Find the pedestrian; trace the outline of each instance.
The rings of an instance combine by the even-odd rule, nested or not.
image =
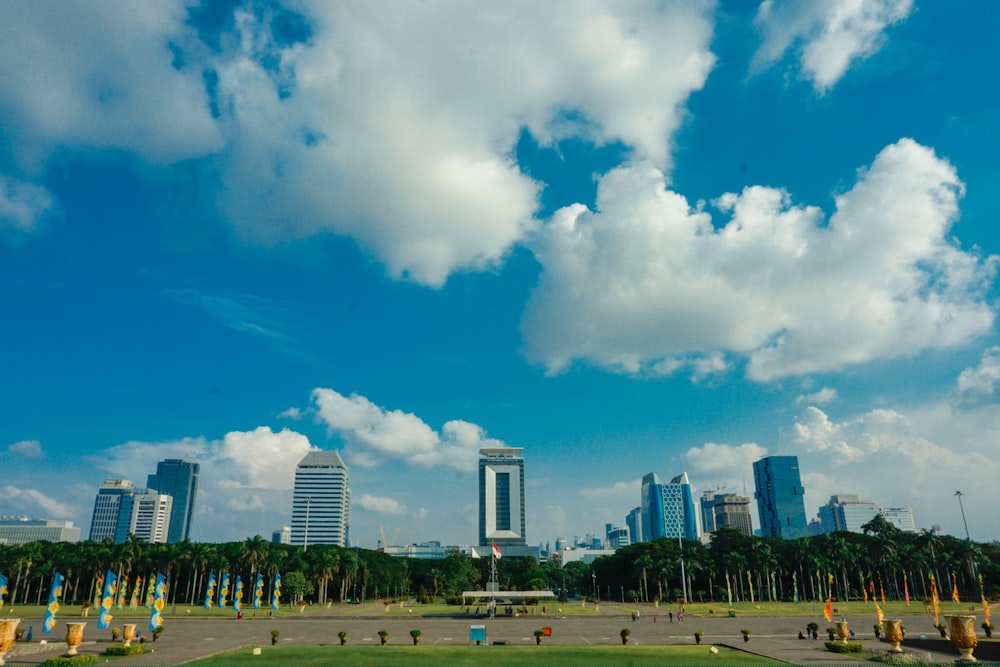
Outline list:
[[[671,623],[673,622],[673,615],[672,611],[670,612],[668,612],[668,617]]]
[[[683,621],[684,616],[683,612],[679,612],[678,617],[678,623],[682,623]]]

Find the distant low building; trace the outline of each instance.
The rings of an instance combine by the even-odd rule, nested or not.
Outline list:
[[[291,544],[291,527],[286,525],[287,526],[281,526],[275,529],[272,533],[271,543],[279,544]]]
[[[556,559],[560,566],[564,567],[569,563],[578,561],[587,564],[594,562],[598,557],[605,556],[614,555],[615,550],[609,549],[592,549],[570,548],[556,552]]]
[[[21,544],[38,541],[57,542],[79,542],[81,532],[79,527],[74,527],[72,521],[62,521],[49,519],[5,516],[0,518],[0,544]]]
[[[819,516],[824,534],[842,531],[863,533],[862,527],[879,514],[879,509],[872,500],[864,500],[853,494],[841,494],[832,496],[827,504],[819,508]]]
[[[884,518],[890,523],[904,532],[915,532],[917,531],[911,507],[905,506],[906,507],[882,508],[881,513]]]

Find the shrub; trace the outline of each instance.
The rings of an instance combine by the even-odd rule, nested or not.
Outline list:
[[[421,636],[421,631],[418,629],[414,629],[409,632],[410,636],[416,638]]]
[[[104,655],[111,656],[125,656],[140,655],[144,653],[146,648],[141,644],[131,644],[130,646],[118,645],[109,646],[104,650]]]
[[[625,628],[621,630],[620,634],[622,638],[626,638],[626,637],[630,636],[631,632],[630,628]]]
[[[536,638],[543,637],[545,633],[544,632],[544,631],[540,629],[536,629],[533,634]]]
[[[809,622],[806,627],[812,632],[813,631],[818,631],[819,627],[818,623],[814,622]]]
[[[827,650],[834,653],[850,654],[863,653],[864,651],[862,644],[855,642],[825,642],[824,645]]]
[[[49,658],[42,664],[47,666],[88,665],[95,664],[100,660],[97,654],[79,654],[75,656],[54,656]]]
[[[275,629],[270,631],[271,636],[274,637],[279,637],[280,635],[280,630]]]
[[[388,636],[389,632],[383,629],[384,630],[380,630],[377,632],[378,636],[383,637],[383,638]]]
[[[345,631],[342,631],[338,632],[338,637],[341,639],[345,639],[348,635],[349,634]]]

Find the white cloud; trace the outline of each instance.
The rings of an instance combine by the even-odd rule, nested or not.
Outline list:
[[[13,443],[7,447],[7,452],[13,454],[26,458],[34,459],[35,458],[41,458],[43,454],[41,443],[36,440],[26,440]]]
[[[356,499],[357,504],[360,508],[381,514],[396,515],[404,515],[407,511],[406,506],[391,498],[376,496],[369,494],[364,494]]]
[[[796,404],[800,405],[804,404],[819,405],[826,405],[838,399],[838,393],[836,389],[828,387],[824,387],[814,393],[799,395],[796,399]]]
[[[311,394],[316,407],[317,418],[344,441],[347,454],[353,464],[371,468],[388,459],[401,459],[410,463],[429,467],[444,466],[467,471],[475,470],[479,448],[484,447],[504,447],[503,442],[486,437],[485,431],[477,425],[458,420],[445,422],[439,434],[415,415],[397,410],[387,410],[356,394],[346,397],[331,389],[317,388]]]
[[[21,232],[30,232],[35,229],[40,219],[52,209],[54,204],[51,194],[43,187],[10,178],[0,174],[0,231],[6,228]]]
[[[757,185],[719,198],[716,205],[730,220],[717,229],[706,211],[692,209],[682,196],[665,188],[662,172],[646,164],[616,169],[600,179],[596,213],[578,204],[559,210],[532,243],[543,270],[521,321],[527,359],[560,373],[576,358],[625,373],[663,373],[689,366],[696,372],[725,370],[723,353],[746,357],[748,377],[763,381],[959,345],[990,331],[995,314],[983,296],[994,276],[996,260],[961,250],[948,236],[964,188],[950,164],[911,140],[904,139],[883,149],[850,191],[836,197],[836,210],[826,223],[817,207],[792,206],[788,193]]]
[[[224,211],[248,236],[269,241],[328,230],[355,238],[383,262],[391,275],[437,286],[456,270],[496,266],[533,225],[539,187],[514,163],[513,152],[523,127],[544,144],[575,135],[600,143],[622,141],[638,156],[668,165],[671,133],[678,127],[681,103],[703,84],[711,67],[709,3],[666,8],[647,1],[620,7],[597,3],[512,3],[483,8],[458,2],[411,5],[403,15],[390,5],[364,2],[308,5],[312,35],[307,45],[281,46],[272,41],[267,22],[241,13],[239,38],[217,61],[220,104],[230,143],[225,159]],[[264,68],[265,57],[279,68]]]
[[[24,488],[8,484],[3,486],[3,495],[11,510],[36,516],[39,512],[46,518],[63,518],[73,516],[74,512],[72,507],[56,500],[36,489]]]
[[[200,66],[178,67],[170,47],[191,44],[194,31],[185,27],[187,2],[175,1],[130,4],[126,12],[116,3],[62,2],[36,2],[7,6],[0,27],[0,60],[8,65],[0,92],[0,107],[7,141],[11,141],[22,167],[31,171],[40,167],[55,148],[88,149],[123,149],[154,161],[170,161],[204,154],[220,148],[220,136],[209,111]]]
[[[984,351],[978,367],[965,369],[959,376],[957,382],[957,391],[961,400],[967,403],[974,403],[978,401],[995,400],[997,386],[1000,381],[1000,347],[992,347]]]
[[[581,489],[579,494],[587,498],[626,498],[631,502],[635,501],[639,498],[641,487],[641,479],[615,482],[611,487],[588,487]]]
[[[787,51],[794,48],[805,78],[811,80],[816,91],[822,93],[834,86],[854,62],[869,57],[881,48],[888,27],[907,18],[912,8],[912,0],[832,0],[820,2],[802,2],[794,0],[765,0],[759,7],[754,23],[764,39],[753,59],[752,69],[758,71],[779,61]]]
[[[755,443],[746,443],[736,446],[709,442],[700,447],[692,447],[684,455],[684,460],[690,464],[692,476],[702,480],[710,480],[713,487],[722,484],[729,486],[732,493],[752,469],[753,462],[769,454],[767,449]]]

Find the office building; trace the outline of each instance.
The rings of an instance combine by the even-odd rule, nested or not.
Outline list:
[[[879,514],[879,510],[873,501],[860,499],[856,494],[840,494],[832,496],[827,504],[819,508],[819,518],[822,526],[823,533],[831,533],[841,531],[863,533],[862,527]]]
[[[291,526],[282,526],[275,529],[272,534],[271,542],[278,544],[291,544]]]
[[[78,542],[80,537],[80,528],[74,527],[72,521],[60,521],[40,518],[30,519],[26,517],[0,517],[0,544],[11,545],[38,541],[57,542]]]
[[[750,509],[750,497],[735,494],[715,494],[712,501],[712,518],[716,530],[723,528],[730,528],[738,531],[747,536],[753,536],[753,530]]]
[[[619,549],[630,544],[629,528],[625,527],[616,527],[609,523],[606,526],[606,536],[607,548],[614,550]]]
[[[479,475],[480,515],[479,520],[479,545],[485,547],[496,544],[504,555],[523,555],[527,552],[525,525],[524,460],[521,454],[522,448],[504,447],[480,448]],[[537,549],[530,549],[531,553],[536,553]]]
[[[714,515],[714,505],[715,491],[705,491],[699,501],[699,510],[701,517],[702,533],[710,533],[716,530]]]
[[[669,483],[662,484],[655,473],[649,473],[643,477],[641,489],[642,532],[644,541],[666,538],[676,538],[680,536],[685,539],[694,540],[699,539],[698,521],[690,484],[687,474],[683,473],[671,479]]]
[[[635,507],[626,517],[626,525],[629,530],[630,543],[636,543],[644,541],[642,530],[642,507]]]
[[[904,532],[917,532],[911,507],[905,506],[906,507],[884,508],[880,512],[887,521]]]
[[[96,496],[88,540],[101,541],[105,539],[111,539],[117,542],[123,542],[127,536],[131,507],[130,497],[137,491],[133,481],[121,479],[105,479]],[[127,511],[123,514],[121,511],[123,498],[129,498]]]
[[[170,521],[172,513],[172,498],[168,495],[148,490],[138,490],[135,494],[122,495],[121,513],[128,512],[128,527],[125,535],[116,534],[116,542],[122,542],[130,534],[151,543],[167,543]]]
[[[166,459],[157,463],[156,473],[148,476],[147,489],[172,497],[172,508],[166,541],[171,544],[190,539],[195,502],[198,487],[200,464],[184,461],[180,459]]]
[[[350,492],[348,471],[339,455],[333,451],[312,450],[297,465],[294,483],[291,530],[291,544],[304,546],[307,550],[310,544],[332,544],[344,547],[349,546],[350,502]]]
[[[762,536],[786,539],[794,539],[807,536],[808,532],[804,503],[804,488],[801,483],[797,456],[769,456],[754,462],[753,467],[756,491],[754,495],[757,501]]]

